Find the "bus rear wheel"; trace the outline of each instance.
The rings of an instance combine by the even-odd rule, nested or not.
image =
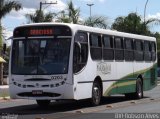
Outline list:
[[[102,93],[101,88],[99,82],[95,81],[93,84],[92,91],[92,95],[91,102],[93,106],[96,106],[100,104],[102,96]]]
[[[41,107],[46,107],[50,104],[50,100],[36,100],[37,104]]]
[[[139,77],[136,82],[136,92],[134,93],[129,93],[125,94],[125,97],[128,99],[139,99],[143,98],[143,84],[141,79]]]
[[[136,90],[135,94],[134,94],[136,99],[140,99],[143,98],[143,84],[141,79],[137,79],[136,84]]]

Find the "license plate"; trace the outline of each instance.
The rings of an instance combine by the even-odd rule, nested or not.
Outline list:
[[[39,95],[43,94],[43,91],[41,90],[33,90],[32,93],[34,95]]]

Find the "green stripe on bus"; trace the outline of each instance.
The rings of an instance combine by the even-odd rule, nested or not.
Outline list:
[[[144,79],[143,82],[143,86],[144,90],[148,90],[151,89],[156,86],[156,83],[152,85],[151,84],[151,71],[152,69],[156,69],[157,66],[157,63],[154,64],[154,65],[146,69],[138,71],[134,73],[128,74],[128,75],[123,77],[119,80],[118,80],[111,85],[105,92],[103,95],[106,96],[113,94],[125,93],[134,92],[135,92],[136,84],[136,80],[138,75],[141,74],[142,74]],[[156,74],[156,70],[155,71],[155,76]],[[156,78],[156,76],[154,77]],[[156,79],[154,80],[156,81]]]

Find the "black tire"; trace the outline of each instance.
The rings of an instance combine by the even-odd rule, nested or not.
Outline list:
[[[143,98],[143,84],[141,79],[137,79],[136,84],[136,90],[135,94],[134,94],[136,99],[140,99]]]
[[[50,100],[36,100],[37,104],[41,107],[46,107],[50,104]]]
[[[99,82],[95,81],[93,84],[92,91],[92,96],[91,100],[92,106],[96,106],[100,104],[102,96],[102,92]]]
[[[134,93],[129,93],[125,94],[125,97],[128,99],[139,99],[143,98],[143,84],[141,79],[137,79],[136,84],[136,92]]]

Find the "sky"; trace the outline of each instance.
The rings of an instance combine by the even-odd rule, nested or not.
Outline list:
[[[109,24],[112,24],[117,17],[122,16],[127,16],[129,13],[134,12],[135,12],[143,18],[144,14],[144,9],[146,1],[147,0],[72,0],[76,8],[80,8],[80,15],[82,20],[90,16],[90,10],[89,6],[87,6],[88,3],[92,3],[95,4],[91,7],[91,11],[92,15],[99,15],[107,17],[108,19]],[[17,12],[15,11],[13,11],[4,18],[2,20],[2,24],[5,29],[4,32],[5,38],[11,37],[13,33],[13,29],[18,26],[21,25],[28,23],[28,21],[25,16],[27,14],[34,13],[36,9],[39,9],[40,4],[39,6],[40,1],[43,2],[51,2],[55,3],[57,1],[57,4],[49,5],[43,5],[42,9],[46,12],[56,12],[67,9],[66,8],[66,4],[69,0],[16,0],[14,1],[19,1],[22,5],[23,9]],[[156,18],[160,19],[160,0],[149,0],[146,11],[146,18]],[[156,32],[160,32],[160,24],[159,26],[155,25],[152,25],[151,27],[150,25],[151,31]]]

